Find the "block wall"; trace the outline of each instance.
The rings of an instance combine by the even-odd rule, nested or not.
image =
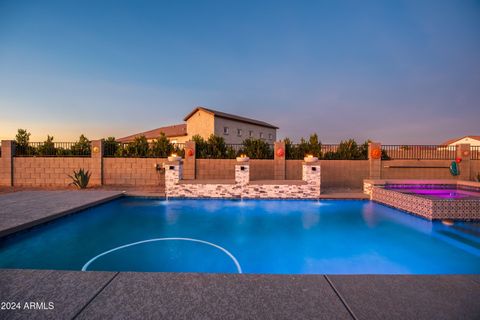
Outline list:
[[[229,179],[233,180],[235,177],[235,164],[237,163],[235,159],[196,159],[196,179],[204,180],[211,179]]]
[[[103,158],[103,165],[104,169],[103,176],[104,184],[107,185],[143,186],[164,186],[165,182],[164,173],[156,170],[156,164],[160,165],[168,161],[167,159],[155,158]]]
[[[381,179],[458,179],[451,175],[449,169],[451,162],[450,160],[391,160],[387,161],[382,161],[381,175]],[[462,170],[462,164],[460,164],[460,170]],[[397,168],[402,167],[404,168]]]
[[[13,159],[13,172],[14,170],[13,180],[14,186],[32,187],[45,186],[67,187],[71,183],[71,179],[67,176],[73,174],[73,171],[81,168],[92,171],[92,176],[99,173],[97,172],[93,172],[91,158],[65,157],[54,157],[50,158],[44,157],[29,157],[27,158],[17,157]]]
[[[470,162],[471,168],[470,172],[471,176],[471,179],[469,180],[473,180],[476,181],[478,173],[479,175],[480,173],[480,160],[471,160]]]
[[[274,170],[275,168],[274,164],[274,160],[251,159],[249,162],[250,164],[250,180],[272,180],[275,178],[275,174]]]

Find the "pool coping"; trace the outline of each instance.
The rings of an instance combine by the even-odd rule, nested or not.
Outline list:
[[[475,299],[480,293],[480,275],[344,275],[318,274],[314,275],[260,274],[172,273],[71,271],[20,269],[0,269],[0,301],[40,301],[55,303],[55,309],[25,310],[0,310],[0,317],[13,318],[54,318],[97,319],[108,318],[135,319],[154,318],[265,319],[414,319],[431,319],[442,315],[442,319],[477,319],[480,314],[480,306]]]
[[[69,208],[68,209],[55,212],[49,215],[20,224],[4,229],[0,230],[0,239],[16,233],[18,232],[27,230],[32,228],[49,222],[71,214],[73,214],[86,209],[97,206],[116,199],[123,197],[125,194],[122,192],[118,192],[111,195],[106,196],[100,199]],[[95,192],[93,191],[87,191],[90,192]]]

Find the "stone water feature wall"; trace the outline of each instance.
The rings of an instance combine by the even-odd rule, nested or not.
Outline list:
[[[235,180],[216,181],[202,180],[190,181],[181,179],[182,175],[183,165],[181,161],[167,164],[165,168],[165,179],[166,193],[167,197],[196,198],[237,198],[254,199],[258,198],[271,199],[316,199],[320,196],[321,180],[321,172],[319,163],[308,164],[304,163],[302,166],[302,180],[290,181],[250,181],[250,166],[248,162],[235,164]]]

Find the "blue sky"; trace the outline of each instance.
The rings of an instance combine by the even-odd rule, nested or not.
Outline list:
[[[0,0],[0,139],[12,138],[19,127],[30,129],[33,140],[42,141],[48,133],[58,141],[75,139],[81,132],[92,138],[120,136],[179,122],[194,106],[201,105],[270,122],[280,127],[279,136],[296,138],[317,132],[323,142],[332,143],[351,137],[361,141],[368,138],[387,143],[439,143],[448,138],[470,134],[480,134],[480,1],[237,1],[12,1]]]

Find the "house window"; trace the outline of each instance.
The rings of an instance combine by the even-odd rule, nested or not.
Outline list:
[[[268,135],[268,139],[271,140],[273,139],[273,135],[271,133]]]
[[[263,131],[262,133],[261,131],[259,137],[260,135],[260,139],[263,139],[264,137]]]
[[[253,132],[251,129],[249,132],[249,137],[253,137]]]
[[[228,135],[229,133],[229,128],[228,127],[224,127],[223,131],[224,135]]]
[[[237,136],[241,137],[242,135],[242,129],[237,129]]]

